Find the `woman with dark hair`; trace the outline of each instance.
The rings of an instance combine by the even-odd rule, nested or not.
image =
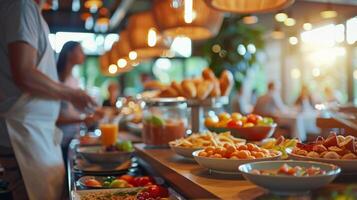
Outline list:
[[[81,124],[89,126],[93,125],[99,118],[98,114],[85,115],[78,111],[71,103],[63,101],[61,103],[60,114],[56,123],[58,127],[62,130],[63,134],[62,147],[64,157],[66,157],[68,147],[69,143],[73,138],[75,134],[79,133]],[[79,85],[78,80],[72,76],[72,72],[73,68],[77,65],[83,64],[85,60],[85,56],[81,46],[78,42],[72,41],[65,43],[59,55],[57,63],[57,69],[59,80],[67,86],[73,88],[78,89]]]

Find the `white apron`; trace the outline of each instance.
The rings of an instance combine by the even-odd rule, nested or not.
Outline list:
[[[65,180],[65,171],[60,144],[62,137],[62,133],[56,128],[55,123],[58,117],[60,106],[60,102],[56,101],[32,97],[24,93],[11,109],[3,116],[5,119],[11,144],[17,160],[25,185],[30,200],[58,200],[62,198]],[[55,56],[47,40],[46,50],[44,54],[40,59],[38,65],[38,69],[53,79],[57,79],[57,73],[53,59],[53,66],[48,66],[48,63],[45,63],[43,58],[47,56]],[[46,28],[45,32],[49,32]]]

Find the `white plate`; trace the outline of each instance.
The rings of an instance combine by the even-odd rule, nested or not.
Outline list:
[[[315,158],[304,156],[299,155],[291,153],[289,153],[289,158],[296,160],[304,160],[320,162],[333,164],[342,168],[342,172],[357,172],[357,159],[333,159],[319,158]]]
[[[275,193],[281,194],[302,193],[318,188],[328,184],[334,180],[341,170],[340,168],[334,165],[319,162],[305,161],[263,161],[261,162],[257,162],[249,163],[239,166],[239,171],[242,172],[244,177],[251,182],[257,185],[267,189]],[[285,163],[293,167],[295,166],[299,166],[307,168],[312,166],[321,168],[327,172],[325,175],[321,175],[300,177],[295,176],[273,175],[264,175],[252,174],[251,172],[253,169],[262,170],[279,169]]]
[[[193,156],[192,153],[195,151],[203,149],[203,147],[201,148],[191,148],[176,146],[170,143],[169,144],[171,149],[177,154],[187,158],[191,158],[192,160]]]
[[[122,163],[129,160],[132,156],[133,152],[117,151],[109,152],[103,151],[102,147],[100,146],[89,146],[87,147],[78,147],[77,151],[83,158],[90,162],[97,163]]]
[[[198,156],[198,154],[204,150],[199,150],[194,152],[192,154],[194,158],[198,163],[200,165],[204,167],[212,170],[216,172],[220,172],[231,173],[233,172],[238,173],[238,167],[243,164],[248,163],[260,161],[275,160],[279,159],[281,156],[281,152],[277,152],[280,154],[274,157],[263,158],[251,159],[233,159],[215,158],[211,158]]]

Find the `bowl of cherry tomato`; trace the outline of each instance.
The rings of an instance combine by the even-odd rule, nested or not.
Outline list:
[[[235,113],[229,114],[224,112],[219,114],[216,116],[207,117],[205,120],[205,125],[210,131],[219,133],[222,132],[230,131],[234,137],[242,138],[251,141],[260,141],[264,139],[272,136],[277,126],[273,119],[268,117],[263,117],[259,115],[253,114],[249,114],[245,116],[239,113]]]
[[[281,194],[304,193],[327,185],[335,179],[341,171],[341,169],[335,165],[325,163],[308,161],[293,161],[266,161],[247,163],[239,166],[239,170],[247,180],[259,186],[267,189],[273,193]]]

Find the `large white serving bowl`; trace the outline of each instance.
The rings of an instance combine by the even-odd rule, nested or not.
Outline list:
[[[122,163],[126,161],[131,159],[133,152],[117,151],[109,152],[103,151],[102,147],[100,146],[86,146],[84,147],[78,147],[77,151],[83,158],[90,162],[95,163]]]
[[[185,147],[175,146],[174,144],[170,143],[169,144],[169,145],[173,152],[174,152],[179,155],[183,156],[183,157],[192,159],[193,157],[192,153],[195,151],[203,149],[204,148],[193,148]]]
[[[338,166],[342,169],[342,172],[357,172],[357,159],[333,159],[319,158],[315,158],[299,155],[291,153],[289,153],[289,158],[295,160],[302,160],[320,162],[332,164]]]
[[[207,168],[213,171],[221,173],[239,173],[238,171],[238,167],[243,164],[253,162],[260,161],[275,160],[280,159],[281,155],[281,152],[277,152],[279,153],[277,156],[264,158],[250,159],[235,159],[215,158],[211,158],[198,156],[198,154],[204,150],[199,150],[192,153],[192,154],[197,163],[203,167]]]
[[[282,194],[286,194],[307,192],[314,189],[319,188],[332,182],[341,171],[341,169],[337,166],[325,163],[308,161],[290,161],[292,160],[285,161],[266,161],[249,163],[239,166],[239,171],[242,172],[244,177],[251,182],[257,185],[267,189],[274,193]],[[260,175],[251,173],[252,169],[261,170],[279,169],[281,165],[285,164],[285,163],[291,166],[312,167],[310,166],[318,167],[327,172],[326,174],[322,175],[310,176],[302,177],[282,175]]]

